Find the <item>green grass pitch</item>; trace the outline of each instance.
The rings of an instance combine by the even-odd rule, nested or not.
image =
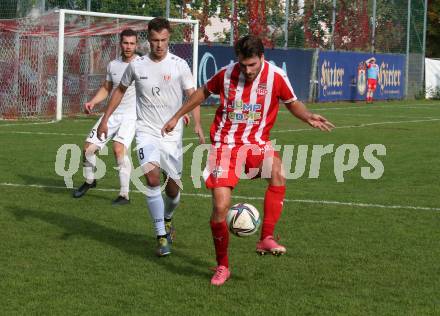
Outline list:
[[[300,178],[288,180],[284,210],[276,231],[289,252],[283,257],[259,256],[255,253],[256,235],[245,238],[231,236],[230,251],[231,278],[223,287],[215,288],[208,284],[212,273],[208,268],[216,265],[208,221],[212,209],[208,189],[195,189],[190,175],[193,147],[185,154],[182,202],[175,215],[177,234],[172,256],[158,259],[154,254],[155,242],[144,195],[132,191],[130,206],[112,207],[111,201],[118,193],[118,180],[111,148],[108,156],[101,156],[107,167],[106,176],[98,182],[98,187],[80,199],[73,199],[62,178],[55,171],[56,152],[62,144],[81,144],[98,117],[66,119],[56,123],[0,121],[0,306],[2,315],[15,314],[204,315],[440,315],[440,161],[440,103],[432,101],[397,102],[311,104],[309,108],[325,116],[337,126],[330,134],[313,130],[294,118],[282,107],[271,136],[280,145],[307,145],[309,149],[304,173]],[[242,180],[234,191],[234,202],[250,202],[261,211],[266,184],[264,180]],[[359,161],[354,169],[344,172],[344,182],[337,182],[335,174],[335,149],[344,144],[355,144],[360,151]],[[377,156],[385,168],[381,178],[368,180],[361,177],[361,168],[370,166],[361,155],[367,144],[384,144],[386,156]],[[323,156],[318,178],[309,178],[312,146],[334,144],[333,153]],[[213,117],[214,108],[204,107],[202,113],[206,135]],[[184,144],[194,142],[191,128],[186,128]],[[73,178],[76,187],[83,182],[81,167]],[[134,166],[138,166],[137,157],[133,154]]]

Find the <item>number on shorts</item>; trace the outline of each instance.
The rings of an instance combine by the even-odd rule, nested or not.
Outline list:
[[[97,130],[93,129],[92,128],[91,134],[90,132],[89,138],[93,138],[94,134],[95,136],[95,131]]]
[[[138,154],[139,152],[139,157],[142,161],[144,158],[143,147],[142,149],[141,147],[141,149],[139,149]]]

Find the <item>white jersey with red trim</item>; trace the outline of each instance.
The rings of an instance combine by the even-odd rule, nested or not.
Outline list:
[[[216,112],[215,118],[210,131],[211,143],[217,147],[225,144],[231,147],[244,144],[252,144],[263,145],[269,141],[270,131],[276,120],[280,102],[287,103],[297,100],[296,96],[287,76],[282,69],[264,60],[262,68],[256,78],[251,82],[247,82],[244,76],[240,71],[238,63],[228,65],[215,74],[206,84],[206,88],[212,93],[220,95],[220,105]]]
[[[158,62],[154,61],[147,55],[141,57],[132,62],[127,68],[120,82],[123,86],[128,87],[134,82],[136,88],[137,112],[136,130],[141,130],[155,137],[162,138],[161,131],[162,126],[181,108],[183,101],[183,92],[194,87],[194,80],[187,62],[181,58],[168,52],[165,58]],[[173,132],[169,133],[164,138],[168,140],[180,140],[183,133],[183,123],[181,119]]]

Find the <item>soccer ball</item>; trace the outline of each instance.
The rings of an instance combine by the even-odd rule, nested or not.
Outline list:
[[[258,211],[253,205],[245,203],[240,203],[234,205],[229,209],[226,220],[228,227],[229,231],[235,235],[240,237],[249,236],[253,234],[257,231],[260,224],[260,216]]]

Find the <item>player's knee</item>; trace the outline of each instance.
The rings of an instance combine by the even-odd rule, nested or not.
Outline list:
[[[148,186],[152,187],[156,187],[160,186],[160,175],[157,174],[153,172],[152,172],[145,174],[146,181]]]
[[[94,144],[86,142],[84,145],[83,150],[83,157],[93,155],[97,152],[99,148]]]
[[[121,159],[123,158],[125,154],[125,150],[118,148],[119,149],[114,149],[114,153],[117,159]]]
[[[83,165],[87,167],[93,167],[96,162],[96,158],[95,154],[98,149],[98,148],[96,145],[88,143],[87,142],[83,149]]]
[[[115,146],[113,147],[113,151],[115,155],[115,156],[118,160],[123,159],[124,155],[125,157],[125,151],[126,153],[125,147],[122,145],[118,145],[120,146]]]
[[[286,182],[286,179],[283,171],[279,171],[274,174],[273,181],[276,185],[281,186],[285,186]]]
[[[165,190],[166,195],[170,198],[173,199],[177,197],[180,191],[180,189],[177,183],[171,178],[167,176],[167,178],[165,178],[165,181],[167,181],[166,185]]]
[[[271,176],[271,184],[279,186],[283,186],[286,184],[286,180],[285,173],[284,169],[281,163],[282,162],[278,163],[274,163],[273,166]]]
[[[213,216],[219,216],[221,217],[226,216],[227,213],[229,209],[229,203],[226,201],[216,201],[213,206]]]

